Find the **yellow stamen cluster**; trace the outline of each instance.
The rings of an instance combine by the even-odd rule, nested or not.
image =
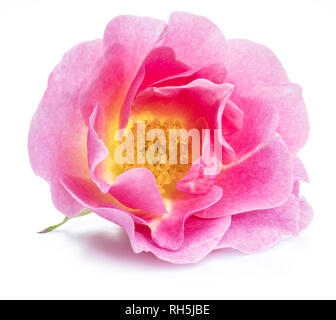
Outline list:
[[[184,177],[191,167],[192,157],[191,147],[185,139],[181,139],[178,133],[172,138],[176,141],[174,150],[177,161],[177,163],[173,164],[169,161],[172,155],[172,151],[169,153],[170,142],[172,137],[172,131],[168,130],[173,129],[180,130],[182,127],[180,120],[166,119],[158,119],[156,118],[152,120],[144,120],[144,125],[142,131],[139,132],[138,126],[134,124],[130,129],[134,137],[134,147],[135,163],[131,164],[127,163],[120,165],[121,173],[129,169],[141,167],[150,170],[156,179],[158,187],[162,195],[168,197],[176,190],[175,185],[180,179]],[[151,129],[160,129],[165,135],[164,143],[157,137],[151,141],[145,140],[138,151],[138,137],[139,133],[145,137]],[[152,154],[152,158],[148,152],[147,152],[149,148],[153,148],[156,150]],[[137,163],[139,156],[146,161],[144,164]],[[186,150],[186,152],[181,154],[180,150]]]

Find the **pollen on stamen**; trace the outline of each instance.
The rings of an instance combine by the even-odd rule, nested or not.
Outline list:
[[[174,151],[169,151],[170,143],[169,132],[178,132],[179,129],[182,129],[182,124],[180,120],[172,119],[162,119],[154,118],[154,119],[142,121],[142,126],[138,127],[139,121],[130,123],[128,135],[131,132],[134,138],[133,143],[133,151],[134,159],[133,163],[124,163],[119,165],[119,174],[133,168],[145,168],[151,171],[157,182],[158,188],[165,199],[176,191],[175,184],[186,175],[190,168],[192,163],[192,154],[191,145],[188,144],[188,138],[185,142],[178,134],[174,137],[175,141]],[[148,132],[153,129],[159,129],[164,135],[166,139],[161,139],[157,135],[153,141],[149,141],[145,137],[142,144],[138,143],[139,133],[148,138]],[[172,163],[171,159],[172,153],[175,157],[178,163]],[[142,163],[139,163],[139,158],[146,160]],[[181,153],[181,150],[187,151]],[[153,152],[149,151],[156,150]]]

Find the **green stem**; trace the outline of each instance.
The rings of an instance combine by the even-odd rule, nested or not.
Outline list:
[[[87,215],[87,214],[91,213],[91,210],[87,209],[84,209],[83,211],[76,216],[72,217],[65,217],[63,221],[61,223],[54,225],[50,226],[39,232],[37,233],[46,233],[50,232],[64,224],[68,221],[74,218],[75,218]]]

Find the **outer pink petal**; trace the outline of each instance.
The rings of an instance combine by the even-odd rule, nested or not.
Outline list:
[[[172,201],[172,207],[169,213],[164,217],[160,221],[152,230],[152,237],[159,247],[166,248],[172,250],[177,250],[183,245],[185,221],[194,213],[205,209],[211,206],[218,201],[219,201],[222,196],[222,189],[214,185],[205,195],[197,196],[186,196],[180,199],[176,199]]]
[[[301,180],[307,182],[309,182],[309,178],[305,168],[303,164],[300,159],[296,156],[295,157],[294,155],[293,160],[294,179],[295,180]]]
[[[286,72],[278,59],[269,48],[263,45],[252,42],[248,40],[240,39],[231,39],[227,41],[227,48],[225,60],[224,59],[228,74],[226,82],[227,81],[235,85],[235,91],[240,95],[246,95],[255,85],[264,84],[273,84],[288,83],[289,81]]]
[[[85,207],[90,209],[101,217],[119,225],[124,228],[128,235],[133,249],[137,253],[144,251],[150,251],[159,258],[174,263],[196,263],[217,247],[216,246],[230,225],[231,217],[226,217],[216,219],[204,220],[193,217],[191,217],[185,222],[183,243],[180,249],[175,251],[161,248],[154,243],[151,237],[150,230],[146,221],[112,204],[107,205],[103,203],[111,202],[109,198],[110,194],[102,194],[94,183],[68,177],[62,180],[62,182],[68,192],[75,198]]]
[[[218,177],[216,182],[223,190],[223,198],[213,206],[205,210],[200,216],[207,218],[211,218],[237,214],[254,210],[266,209],[283,204],[288,198],[292,190],[293,184],[293,169],[292,158],[285,145],[278,137],[266,147],[265,147],[241,163],[224,168]]]
[[[309,178],[307,173],[300,159],[296,156],[294,156],[293,159],[293,169],[294,183],[292,193],[298,197],[299,197],[300,193],[300,181],[309,182]]]
[[[118,16],[111,21],[106,28],[103,41],[104,47],[104,52],[96,66],[94,71],[82,92],[81,97],[81,106],[84,118],[88,122],[90,116],[97,103],[104,109],[108,110],[115,119],[119,119],[120,109],[133,82],[146,56],[156,45],[159,38],[166,27],[166,22],[146,17],[128,16]]]
[[[122,15],[115,18],[107,25],[104,34],[104,47],[106,51],[112,50],[120,45],[123,46],[123,51],[125,55],[123,58],[123,65],[125,69],[125,73],[128,74],[128,71],[132,73],[134,77],[145,56],[149,53],[156,44],[166,27],[166,23],[163,21],[147,17]]]
[[[133,249],[136,252],[147,251],[151,252],[160,259],[173,263],[181,264],[198,262],[215,249],[220,239],[230,225],[231,217],[225,217],[217,219],[213,219],[205,220],[194,217],[190,217],[185,223],[184,234],[184,241],[181,248],[178,250],[174,251],[161,248],[155,245],[150,237],[150,233],[140,230],[135,232],[133,242],[130,236]]]
[[[83,82],[94,64],[101,49],[101,40],[96,40],[78,45],[64,55],[63,59],[50,75],[47,89],[37,111],[33,117],[29,133],[29,139],[28,144],[30,161],[34,171],[38,175],[42,177],[50,183],[54,203],[57,208],[65,214],[69,216],[77,214],[83,207],[73,200],[58,182],[58,179],[64,174],[69,174],[77,176],[89,176],[87,161],[86,143],[87,127],[83,122],[80,113],[78,99],[79,91]]]
[[[140,209],[152,213],[163,213],[167,212],[164,202],[153,174],[148,169],[142,168],[134,168],[126,171],[121,174],[116,178],[116,182],[110,187],[109,193],[111,194],[123,204],[132,209]]]
[[[217,248],[224,248],[229,247],[237,249],[245,253],[254,253],[268,248],[274,245],[281,237],[289,235],[297,235],[308,226],[312,218],[313,213],[311,208],[303,198],[299,199],[292,194],[288,201],[283,205],[279,207],[266,210],[255,211],[236,215],[232,217],[231,226],[219,243]]]
[[[85,209],[80,203],[75,200],[72,196],[63,186],[60,182],[59,180],[55,180],[50,183],[50,188],[51,192],[52,200],[54,204],[57,209],[58,210],[67,216],[71,217],[79,213],[84,209]]]
[[[100,191],[96,184],[89,179],[78,178],[70,176],[64,176],[60,181],[60,182],[66,191],[84,207],[94,211],[95,209],[103,207],[108,209],[113,209],[117,210],[123,214],[130,216],[136,223],[141,224],[147,225],[148,221],[151,221],[151,219],[147,219],[140,216],[141,213],[138,215],[133,214],[132,212],[128,211],[122,207],[118,201],[111,195],[109,193],[105,194]]]
[[[161,44],[164,46],[172,47],[176,53],[177,57],[185,63],[193,68],[202,67],[211,63],[225,62],[226,41],[219,28],[208,19],[204,17],[182,12],[174,12],[170,17],[165,35]]]
[[[312,220],[313,218],[313,210],[311,206],[309,204],[304,197],[300,197],[299,200],[300,215],[297,219],[298,223],[298,230],[297,234],[299,234],[302,230],[306,229]]]
[[[154,243],[152,239],[148,228],[135,225],[131,217],[119,210],[111,208],[91,208],[95,213],[103,218],[119,225],[127,232],[129,238],[133,249],[137,253],[144,252],[151,252],[160,259],[173,263],[181,264],[198,262],[216,248],[216,246],[230,225],[231,217],[225,217],[218,219],[204,220],[192,217],[187,220],[184,231],[184,241],[182,246],[180,249],[175,251],[161,248]]]
[[[296,153],[300,148],[304,146],[308,138],[309,132],[309,123],[307,111],[303,100],[301,87],[295,84],[284,84],[282,85],[265,85],[255,86],[251,94],[258,97],[266,104],[276,109],[279,115],[279,122],[277,128],[277,132],[279,133],[291,152]]]

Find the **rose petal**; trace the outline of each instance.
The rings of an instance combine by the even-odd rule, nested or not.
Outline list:
[[[110,187],[109,193],[113,195],[120,202],[130,208],[135,209],[140,209],[152,213],[163,213],[167,212],[164,202],[153,174],[148,169],[142,168],[135,168],[125,171],[116,178],[116,182]]]
[[[143,229],[139,229],[135,232],[133,242],[131,239],[133,250],[137,253],[144,251],[149,251],[151,252],[160,259],[173,263],[179,264],[194,263],[198,262],[215,249],[220,239],[230,225],[231,218],[227,217],[205,220],[194,217],[190,217],[185,223],[184,232],[184,240],[180,249],[175,251],[162,248],[156,246],[150,236],[150,233]]]
[[[279,137],[268,145],[244,161],[240,163],[224,168],[217,178],[216,184],[220,186],[223,190],[223,196],[220,201],[199,215],[204,218],[212,218],[236,214],[253,210],[266,209],[283,204],[288,198],[291,192],[293,185],[293,169],[292,158],[285,145]]]
[[[215,249],[219,241],[230,225],[231,217],[225,217],[218,219],[204,220],[192,217],[187,220],[184,229],[184,239],[182,247],[178,250],[174,251],[162,248],[161,248],[154,243],[151,237],[150,230],[144,226],[134,225],[134,222],[130,216],[119,210],[107,208],[97,208],[92,210],[98,215],[105,219],[117,224],[124,228],[128,235],[133,249],[135,253],[146,252],[151,252],[160,259],[173,263],[181,264],[190,263],[195,263],[199,261]]]
[[[214,143],[211,143],[210,139],[204,139],[202,146],[202,153],[200,158],[193,162],[191,167],[187,174],[180,180],[176,184],[176,189],[181,191],[185,193],[194,194],[204,194],[208,192],[212,188],[216,181],[217,176],[220,172],[222,163],[219,160],[217,156],[217,151],[212,152],[211,147]]]
[[[230,100],[228,100],[223,111],[223,114],[221,119],[222,125],[222,132],[224,136],[231,134],[232,134],[238,130],[241,130],[243,127],[244,116],[244,112]]]
[[[133,250],[137,253],[144,251],[150,251],[159,258],[174,263],[196,263],[217,247],[216,246],[230,225],[231,217],[225,217],[218,219],[203,220],[191,216],[185,223],[184,230],[183,244],[179,250],[174,251],[159,247],[153,241],[148,224],[146,221],[116,206],[110,204],[109,206],[102,204],[111,200],[107,197],[113,197],[108,194],[102,194],[94,183],[87,181],[80,181],[67,177],[62,180],[62,184],[66,187],[66,190],[84,206],[103,218],[119,225],[126,231],[130,240]]]
[[[154,49],[150,52],[146,58],[144,63],[145,71],[145,76],[143,81],[139,90],[140,91],[147,87],[164,79],[171,78],[179,75],[189,71],[191,67],[189,67],[181,61],[177,60],[176,55],[173,49],[168,47],[159,47]]]
[[[175,86],[182,86],[186,85],[195,80],[200,79],[206,79],[217,84],[224,83],[227,73],[223,63],[213,63],[203,67],[195,68],[189,70],[182,73],[170,76],[167,77],[155,82],[151,85],[156,87]]]
[[[182,12],[174,12],[170,17],[168,24],[168,26],[161,45],[173,48],[179,60],[194,68],[203,67],[211,63],[216,63],[225,61],[224,57],[226,50],[226,41],[219,28],[208,19],[204,17]]]
[[[180,199],[171,200],[171,209],[168,214],[164,216],[152,230],[152,237],[159,247],[160,247],[172,250],[177,250],[182,246],[184,234],[185,221],[194,213],[205,209],[211,206],[221,198],[222,194],[222,189],[214,185],[205,195],[193,196],[187,195]]]
[[[108,110],[107,121],[112,117],[118,122],[121,107],[136,75],[148,53],[153,49],[166,26],[165,22],[147,17],[127,16],[118,16],[111,21],[106,28],[103,41],[104,47],[104,52],[94,69],[90,77],[90,81],[87,82],[81,93],[81,107],[84,119],[88,122],[90,116],[97,103],[105,110]]]
[[[224,248],[229,247],[237,249],[245,253],[255,253],[266,249],[272,246],[279,241],[279,239],[287,235],[297,235],[308,226],[312,218],[312,209],[303,198],[299,199],[292,195],[284,205],[275,208],[250,212],[232,216],[231,226],[225,234],[216,248]]]
[[[124,102],[121,111],[119,124],[120,128],[124,128],[128,122],[132,103],[136,96],[136,94],[152,84],[162,79],[183,73],[189,69],[191,69],[181,62],[176,60],[176,56],[173,50],[167,47],[159,47],[152,50],[146,57],[136,76],[131,85]]]
[[[300,159],[296,156],[294,156],[293,159],[293,166],[294,176],[294,180],[301,180],[307,182],[309,182],[309,178],[305,168],[304,167],[304,166]]]
[[[99,137],[97,133],[97,126],[99,122],[97,118],[101,119],[102,115],[101,109],[97,105],[89,119],[89,127],[87,145],[88,158],[88,162],[90,170],[90,177],[97,185],[103,193],[107,193],[110,187],[110,184],[106,183],[103,179],[104,168],[100,165],[104,159],[108,156],[108,150],[103,141]]]
[[[239,95],[246,95],[255,85],[262,84],[273,84],[288,83],[289,81],[286,72],[278,59],[269,48],[263,45],[255,43],[251,41],[242,39],[231,39],[227,41],[227,48],[226,55],[224,59],[228,74],[226,81],[234,84],[236,93]]]
[[[212,187],[216,181],[217,174],[213,174],[207,173],[207,169],[209,168],[217,173],[221,165],[216,161],[216,157],[212,157],[213,161],[214,161],[213,165],[206,163],[202,158],[198,161],[194,162],[191,167],[187,174],[180,180],[176,184],[176,189],[185,193],[192,194],[206,194]]]
[[[87,162],[86,143],[87,128],[82,120],[79,108],[78,99],[79,91],[90,70],[94,64],[101,49],[101,40],[96,40],[78,45],[65,54],[61,62],[56,67],[49,77],[48,87],[39,106],[32,120],[29,135],[28,145],[30,161],[33,169],[36,174],[42,177],[50,183],[53,198],[55,206],[66,215],[70,216],[75,215],[82,210],[82,206],[72,199],[58,182],[59,177],[64,174],[69,174],[77,176],[89,176],[89,170]]]
[[[227,101],[233,89],[230,84],[216,84],[204,79],[198,79],[184,86],[170,87],[149,88],[140,93],[137,97],[134,107],[134,112],[150,111],[151,115],[158,118],[165,117],[173,117],[177,119],[187,120],[187,130],[195,128],[195,123],[202,118],[206,119],[210,129],[221,129],[221,118]],[[223,162],[228,163],[232,161],[235,157],[234,151],[224,138],[220,136],[220,141],[223,148]],[[193,112],[189,112],[192,107]]]
[[[234,92],[233,96],[233,100],[238,100],[236,104],[243,114],[242,125],[241,129],[234,132],[231,135],[225,136],[227,142],[235,151],[236,156],[238,159],[243,158],[254,152],[259,148],[268,144],[275,137],[278,124],[278,114],[276,109],[261,99],[256,95],[250,95],[247,97],[243,97],[237,98],[237,96]]]
[[[72,198],[76,199],[84,208],[87,208],[93,211],[99,208],[115,209],[124,214],[129,216],[137,223],[147,225],[152,219],[145,219],[138,215],[125,208],[109,193],[105,194],[100,191],[96,184],[89,179],[78,178],[70,176],[63,176],[60,181],[60,183]]]
[[[309,132],[309,123],[306,108],[304,103],[300,86],[293,84],[285,84],[281,85],[262,85],[254,87],[251,93],[252,95],[257,97],[266,104],[273,107],[278,111],[279,119],[277,130],[288,147],[291,152],[295,153],[304,146],[308,138]]]
[[[115,138],[115,133],[119,130],[120,112],[124,103],[130,104],[137,84],[132,87],[132,83],[141,82],[144,75],[144,71],[136,77],[138,71],[149,52],[155,47],[157,42],[166,26],[165,22],[150,18],[130,16],[119,16],[112,20],[108,25],[104,33],[103,46],[103,52],[93,68],[88,81],[86,81],[81,90],[80,99],[81,110],[84,120],[88,123],[94,109],[98,105],[102,110],[102,115],[100,118],[99,130],[96,130],[99,139],[103,141],[109,152],[108,156],[98,164],[96,170],[100,180],[102,181],[101,186],[105,185],[102,191],[106,191],[108,185],[113,183],[115,176],[111,168],[113,164],[113,142]]]

